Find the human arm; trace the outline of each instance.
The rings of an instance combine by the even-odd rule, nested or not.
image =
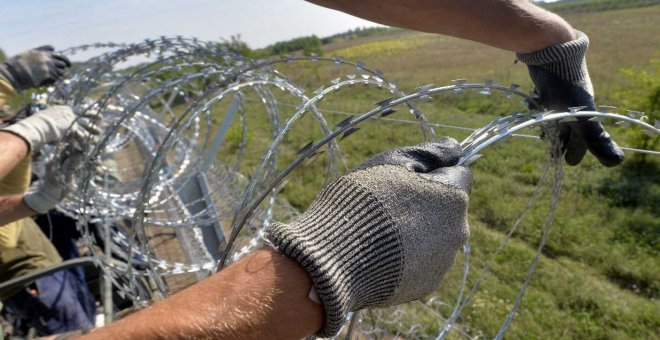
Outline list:
[[[323,321],[323,308],[309,299],[308,294],[312,285],[311,280],[303,268],[290,258],[272,250],[259,250],[207,279],[143,310],[107,326],[87,334],[83,339],[100,339],[197,338],[232,339],[300,339],[322,327]]]
[[[536,99],[546,110],[567,111],[569,107],[583,107],[592,111],[597,110],[593,89],[587,68],[585,57],[589,42],[585,34],[574,29],[562,18],[537,6],[526,0],[415,0],[409,1],[379,0],[352,1],[348,0],[308,0],[314,3],[388,25],[446,35],[472,40],[496,47],[517,52],[518,59],[526,63],[535,86]],[[624,160],[624,153],[604,129],[600,122],[589,121],[589,117],[580,117],[576,121],[559,124],[559,139],[566,162],[571,166],[580,163],[588,149],[604,166],[616,166]]]
[[[571,26],[559,16],[534,5],[528,0],[417,0],[408,1],[386,0],[364,0],[360,1],[344,0],[307,0],[313,3],[386,25],[414,30],[447,35],[479,42],[495,47],[516,52],[532,52],[553,45],[575,39],[575,33]]]

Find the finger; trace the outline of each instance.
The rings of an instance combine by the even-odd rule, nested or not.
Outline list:
[[[581,139],[589,150],[604,166],[611,167],[615,166],[623,162],[624,158],[623,150],[613,141],[600,122],[593,121],[589,121],[588,118],[581,118],[573,127]]]
[[[409,170],[422,173],[426,173],[442,167],[452,166],[456,164],[461,156],[462,150],[459,144],[454,138],[445,138],[432,142],[425,143],[410,147],[405,147],[394,152],[395,158],[401,164],[405,165]]]
[[[99,110],[94,109],[90,109],[90,110],[85,111],[82,116],[87,119],[91,121],[96,121],[100,119],[101,117],[101,116],[98,111]]]
[[[46,83],[42,82],[41,86],[50,85],[58,81],[64,77],[64,72],[60,70],[56,69],[55,69],[50,72],[51,74],[50,80],[51,78],[53,81],[54,82]]]
[[[55,48],[51,45],[45,45],[41,46],[34,49],[40,51],[54,52],[55,50]]]
[[[50,77],[43,80],[39,85],[40,86],[47,86],[51,85],[55,83],[57,79],[56,75],[54,75]]]
[[[58,80],[64,77],[64,70],[60,68],[56,68],[52,70],[52,72],[54,76],[54,78]]]
[[[427,142],[413,146],[400,148],[385,152],[378,155],[354,169],[353,171],[360,170],[379,165],[396,165],[406,167],[408,170],[421,173],[427,173],[441,167],[452,166],[457,163],[462,153],[460,145],[455,139],[448,137],[444,137],[435,141]]]
[[[67,68],[67,66],[65,62],[57,59],[53,59],[53,65],[57,68],[63,70]]]
[[[101,133],[101,129],[88,118],[84,117],[77,119],[77,123],[79,127],[78,129],[81,129],[91,135],[98,135]]]
[[[420,174],[420,176],[428,180],[456,188],[465,192],[468,194],[471,192],[472,182],[472,174],[470,169],[465,166],[452,166],[450,167],[445,167],[437,169],[429,173]]]
[[[71,62],[68,57],[58,53],[51,53],[51,56],[55,59],[62,62],[67,66],[65,67],[71,67]]]
[[[564,158],[567,164],[573,166],[578,165],[582,160],[586,154],[587,149],[582,138],[578,135],[574,126],[575,123],[569,123],[565,124],[560,124],[567,128],[568,132],[567,134],[560,133],[560,139],[562,143],[562,153],[564,154]]]

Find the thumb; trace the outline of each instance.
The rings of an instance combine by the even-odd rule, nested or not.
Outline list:
[[[472,174],[470,169],[465,166],[454,166],[450,167],[446,167],[440,168],[428,173],[418,174],[427,180],[456,188],[465,192],[468,194],[471,192],[472,180]]]
[[[63,62],[66,67],[70,67],[72,66],[71,62],[67,56],[57,53],[50,53],[51,57],[62,62]]]
[[[616,144],[605,130],[603,126],[600,122],[589,121],[588,119],[581,119],[571,126],[581,138],[588,149],[604,166],[611,167],[620,164],[624,159],[624,154],[620,147]]]
[[[560,129],[560,139],[562,143],[562,152],[564,152],[564,156],[565,160],[568,165],[574,166],[580,163],[586,154],[587,148],[584,141],[577,133],[575,128],[575,124],[571,123],[560,124],[560,128],[565,127],[569,132],[563,135]]]
[[[55,50],[53,46],[51,45],[45,45],[41,46],[34,49],[40,51],[54,52]]]

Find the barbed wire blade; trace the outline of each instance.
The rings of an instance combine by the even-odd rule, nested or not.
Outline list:
[[[629,122],[625,121],[619,121],[615,122],[615,126],[616,125],[624,126],[628,128],[632,126],[631,125]]]
[[[381,107],[387,106],[391,103],[394,98],[395,97],[391,97],[386,99],[385,99],[376,103],[376,106]]]
[[[483,156],[482,154],[475,154],[464,162],[463,165],[468,166],[472,164]]]
[[[567,117],[562,119],[558,122],[561,123],[577,122],[578,121],[577,118],[573,117]]]
[[[340,141],[343,140],[356,132],[361,129],[358,127],[353,127],[351,128],[350,128],[345,131],[340,139]]]
[[[428,85],[421,86],[415,89],[415,92],[419,94],[422,94],[426,93],[436,85],[432,84],[426,84]]]
[[[578,106],[574,107],[568,107],[568,109],[571,114],[575,114],[579,111],[584,110],[582,109],[588,108],[585,106]]]
[[[607,105],[601,105],[599,106],[600,112],[605,113],[610,113],[618,107]]]
[[[639,111],[627,110],[627,112],[628,116],[634,119],[639,119],[644,116],[644,112]]]
[[[314,145],[314,141],[310,141],[310,142],[297,151],[296,154],[300,155],[303,154],[309,150]]]
[[[389,108],[387,109],[380,114],[380,117],[385,117],[390,115],[396,112],[397,111],[391,108]]]
[[[340,129],[347,126],[351,124],[352,120],[355,117],[352,115],[347,118],[343,120],[337,124],[336,123],[335,127]]]

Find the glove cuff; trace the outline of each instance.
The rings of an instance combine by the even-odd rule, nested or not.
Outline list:
[[[589,46],[589,38],[582,31],[575,30],[577,37],[575,40],[554,45],[535,52],[527,53],[516,53],[517,59],[531,66],[538,66],[572,84],[576,84],[588,78],[588,73],[585,60],[586,52]]]
[[[270,225],[265,236],[278,251],[294,259],[304,267],[312,279],[314,287],[325,309],[325,325],[315,334],[320,337],[328,337],[336,335],[345,321],[348,312],[368,307],[384,306],[391,299],[400,283],[404,265],[404,253],[399,231],[393,220],[373,194],[357,183],[342,176],[323,190],[317,199],[301,217],[289,225],[277,223]]]
[[[22,124],[22,120],[9,126],[0,129],[0,131],[8,132],[13,134],[19,137],[24,140],[27,144],[29,149],[28,152],[30,152],[40,147],[40,143],[38,143],[41,137],[38,131],[32,128],[28,125]]]

